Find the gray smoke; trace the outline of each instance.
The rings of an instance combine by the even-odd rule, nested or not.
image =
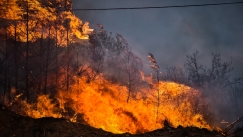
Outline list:
[[[195,50],[199,50],[199,59],[201,63],[207,66],[210,65],[211,58],[212,53],[220,53],[223,61],[230,62],[232,59],[234,70],[231,77],[243,77],[243,15],[243,4],[239,4],[235,5],[226,5],[218,6],[196,7],[161,9],[131,10],[101,11],[75,11],[75,13],[81,20],[90,22],[91,28],[95,28],[95,24],[99,23],[103,25],[107,31],[121,34],[128,42],[131,47],[133,52],[142,59],[146,73],[152,72],[149,68],[149,63],[147,57],[148,52],[152,53],[155,57],[162,71],[165,71],[167,66],[176,66],[183,67],[183,65],[186,61],[186,55],[193,53]],[[126,7],[136,7],[159,6],[178,5],[195,4],[212,3],[233,2],[230,0],[216,0],[212,1],[208,0],[200,1],[186,0],[186,1],[152,0],[125,0],[121,1],[107,0],[73,0],[73,9],[80,8],[103,8]],[[225,100],[221,98],[214,103],[210,102],[215,109],[220,107],[220,102]],[[224,115],[234,115],[234,118],[228,118],[232,120],[236,117],[234,112],[226,111]]]
[[[178,65],[182,66],[186,59],[186,55],[198,50],[200,51],[201,61],[207,63],[212,53],[220,53],[224,60],[230,61],[232,59],[234,67],[235,67],[234,76],[239,76],[243,77],[243,54],[241,54],[243,51],[243,18],[242,14],[243,10],[243,4],[236,5],[228,5],[218,6],[198,7],[159,9],[133,10],[101,11],[75,11],[75,14],[84,21],[89,21],[92,28],[98,23],[102,24],[109,31],[120,34],[125,38],[126,38],[129,44],[139,55],[146,62],[146,58],[147,52],[153,53],[161,67],[166,66]],[[181,2],[182,1],[165,1],[155,0],[151,1],[147,0],[135,0],[131,1],[127,0],[120,1],[106,0],[101,1],[95,0],[73,0],[73,8],[100,8],[123,7],[132,7],[155,6],[178,5],[193,4],[212,3],[212,1],[207,0],[202,2],[189,0]],[[213,3],[224,2],[233,2],[228,0],[217,0]]]

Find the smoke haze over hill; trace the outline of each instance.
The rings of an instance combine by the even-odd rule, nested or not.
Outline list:
[[[223,61],[232,61],[235,69],[232,73],[234,77],[243,77],[243,53],[243,37],[243,18],[242,14],[243,10],[243,4],[237,4],[235,5],[227,5],[215,6],[197,7],[158,9],[128,10],[102,11],[75,11],[75,14],[84,20],[89,21],[92,28],[95,28],[96,24],[99,23],[103,25],[106,29],[108,31],[121,34],[125,38],[136,53],[142,58],[144,63],[147,64],[147,52],[153,53],[158,62],[159,66],[164,69],[168,66],[182,66],[186,60],[186,55],[190,54],[196,50],[200,50],[200,61],[205,65],[211,61],[211,53],[221,53]],[[196,4],[214,3],[233,2],[228,0],[204,1],[202,2],[189,0],[185,1],[175,1],[163,0],[165,1],[155,0],[151,1],[147,0],[140,1],[136,0],[131,1],[127,0],[116,2],[118,1],[107,0],[103,1],[91,0],[81,0],[83,1],[73,0],[73,9],[92,8],[103,8],[126,7],[138,7],[161,6]]]

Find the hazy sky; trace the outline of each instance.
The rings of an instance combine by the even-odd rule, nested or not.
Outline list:
[[[239,77],[243,77],[243,4],[239,4],[235,5],[226,5],[218,6],[196,7],[178,8],[158,9],[129,10],[95,11],[76,11],[74,12],[81,20],[90,22],[90,27],[95,29],[97,23],[102,24],[108,32],[121,34],[128,42],[131,47],[133,52],[137,54],[143,60],[145,69],[148,66],[147,52],[151,52],[154,55],[162,71],[168,66],[182,66],[186,60],[186,55],[192,53],[196,50],[199,50],[200,54],[201,63],[206,64],[210,61],[212,53],[220,53],[224,61],[230,61],[232,57],[234,69],[234,76]],[[212,3],[233,2],[238,0],[204,0],[202,1],[188,0],[112,0],[73,0],[73,9],[80,8],[104,8],[127,7],[169,6],[174,5],[199,4]]]

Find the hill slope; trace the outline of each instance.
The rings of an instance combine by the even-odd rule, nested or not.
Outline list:
[[[224,136],[215,131],[211,132],[206,129],[201,129],[193,127],[189,127],[185,128],[182,127],[174,128],[167,126],[165,128],[142,134],[133,135],[128,133],[122,134],[115,134],[91,127],[90,126],[77,123],[73,123],[68,121],[64,119],[46,118],[34,119],[28,117],[24,117],[14,113],[8,110],[2,106],[0,106],[0,136],[3,137],[23,136],[28,137],[79,137],[83,136],[92,137],[100,137],[104,136],[117,137],[129,137],[127,136],[136,137],[154,137],[158,136],[163,137],[216,137],[222,137]]]

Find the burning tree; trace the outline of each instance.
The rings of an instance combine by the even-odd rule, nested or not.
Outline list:
[[[84,37],[80,29],[82,26],[82,22],[70,12],[70,0],[63,3],[54,0],[50,1],[42,1],[36,0],[32,1],[26,0],[12,0],[10,1],[1,1],[1,14],[0,16],[1,24],[0,28],[1,32],[1,41],[6,43],[1,43],[2,65],[6,67],[1,72],[1,76],[4,87],[3,91],[5,97],[9,95],[11,89],[17,90],[16,94],[23,92],[25,97],[29,100],[33,100],[33,96],[38,93],[49,93],[53,88],[53,84],[50,79],[55,72],[56,78],[55,84],[57,85],[57,81],[61,66],[61,59],[64,50],[62,50],[66,44],[65,37],[72,41],[79,39],[87,39],[87,36]],[[66,18],[70,18],[70,28],[69,33],[65,34],[64,19]],[[65,10],[61,9],[63,6]]]

